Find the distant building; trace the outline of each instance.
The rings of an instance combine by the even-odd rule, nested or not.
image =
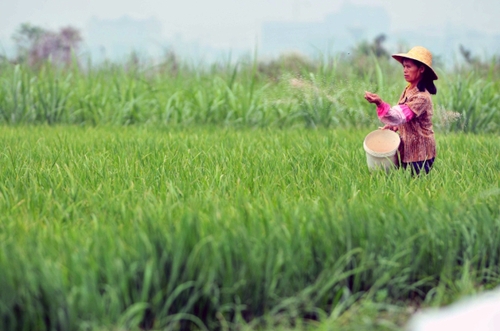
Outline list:
[[[436,59],[448,65],[464,61],[459,51],[460,44],[471,51],[472,55],[483,59],[487,59],[500,54],[500,35],[494,35],[468,29],[464,27],[448,25],[444,28],[431,27],[394,31],[391,27],[391,20],[387,11],[381,7],[356,5],[346,2],[337,12],[327,15],[322,22],[265,22],[262,26],[260,54],[272,56],[282,53],[296,51],[311,56],[336,54],[350,51],[354,46],[362,41],[372,42],[376,36],[383,34],[388,38],[384,45],[389,52],[407,51],[407,47],[419,45],[429,48],[436,55]]]
[[[391,19],[384,7],[355,5],[346,1],[336,13],[325,13],[325,18],[318,22],[264,22],[261,28],[261,34],[258,56],[276,56],[283,53],[296,51],[312,57],[330,55],[349,52],[362,41],[372,42],[377,36],[384,34],[387,38],[383,46],[390,52],[406,51],[409,46],[420,45],[429,48],[438,60],[448,64],[452,64],[463,59],[459,51],[460,45],[471,51],[472,56],[488,59],[500,53],[500,35],[489,34],[460,27],[449,25],[444,28],[429,27],[417,29],[394,31],[391,27]],[[178,58],[196,63],[230,59],[234,60],[240,57],[253,55],[252,49],[218,49],[199,40],[186,40],[179,34],[168,40],[163,36],[161,23],[157,18],[137,19],[126,16],[114,20],[92,18],[83,34],[85,43],[93,62],[99,62],[105,59],[113,61],[123,61],[133,52],[148,58],[162,58],[167,51],[173,51]],[[13,53],[12,43],[0,41],[0,55]]]
[[[274,55],[278,53],[293,51],[298,51],[305,54],[326,54],[346,51],[361,40],[371,40],[382,33],[387,35],[390,31],[390,16],[383,7],[359,6],[346,2],[338,12],[327,15],[322,22],[265,22],[262,27],[261,50],[263,54]]]
[[[441,64],[448,67],[457,63],[462,63],[464,59],[459,50],[461,46],[471,51],[471,55],[482,60],[487,60],[494,56],[500,56],[500,35],[495,35],[455,26],[448,26],[443,29],[430,28],[428,29],[399,31],[390,34],[391,44],[391,49],[398,47],[393,43],[401,44],[405,44],[409,47],[416,45],[420,45],[425,47],[432,51],[438,61],[442,62]]]
[[[90,50],[93,59],[101,60],[102,59],[119,60],[130,54],[134,51],[147,56],[155,56],[161,53],[163,40],[162,31],[162,26],[159,20],[152,18],[140,20],[126,16],[113,20],[103,20],[94,18],[89,21],[85,40]]]
[[[103,20],[95,18],[91,19],[87,26],[85,37],[85,42],[91,58],[93,62],[98,63],[104,60],[116,61],[121,62],[128,59],[133,52],[140,57],[146,58],[150,60],[163,59],[170,51],[181,59],[197,64],[204,62],[210,63],[225,58],[230,54],[235,58],[249,51],[240,49],[226,50],[218,49],[202,43],[198,40],[184,40],[180,34],[175,35],[171,40],[167,40],[162,33],[162,26],[160,21],[154,18],[138,20],[127,16],[112,20]]]

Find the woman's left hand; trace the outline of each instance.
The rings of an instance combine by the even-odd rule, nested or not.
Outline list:
[[[364,97],[368,102],[376,104],[377,106],[382,103],[382,101],[380,97],[377,94],[366,91],[365,90],[365,95]]]
[[[384,130],[390,130],[396,132],[398,131],[398,126],[395,126],[387,124],[383,127],[379,127],[379,129]]]

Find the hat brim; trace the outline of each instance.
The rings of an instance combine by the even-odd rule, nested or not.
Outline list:
[[[433,80],[438,80],[438,77],[436,73],[433,68],[424,63],[415,57],[409,56],[406,54],[396,54],[392,55],[392,57],[402,64],[404,59],[410,59],[418,62],[422,64],[428,68],[431,72],[433,76]]]

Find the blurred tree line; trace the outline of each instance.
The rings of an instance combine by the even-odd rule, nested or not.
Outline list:
[[[15,45],[16,53],[13,59],[8,59],[4,56],[0,56],[0,62],[22,63],[34,68],[38,68],[44,63],[48,62],[58,67],[68,67],[74,64],[79,65],[79,52],[83,40],[81,32],[76,28],[68,26],[55,30],[47,29],[27,23],[22,23],[12,36]],[[302,53],[283,53],[277,57],[270,60],[260,60],[257,67],[258,72],[276,81],[283,72],[296,73],[307,71],[311,72],[317,69],[319,62],[312,60]],[[387,39],[386,34],[379,34],[372,40],[362,40],[355,45],[347,52],[347,56],[340,54],[341,61],[356,67],[358,71],[363,71],[371,62],[370,58],[374,57],[380,60],[390,59],[390,53],[384,44]],[[468,68],[497,70],[500,66],[500,58],[494,57],[491,61],[483,60],[473,55],[471,51],[461,44],[458,51]],[[171,48],[164,56],[163,62],[175,73],[180,65],[179,58]],[[140,61],[136,53],[132,52],[125,66],[137,67]],[[436,57],[435,62],[439,66],[440,58]]]
[[[57,31],[42,28],[38,26],[34,26],[28,23],[23,23],[15,32],[12,37],[15,43],[16,51],[16,55],[12,62],[17,63],[27,63],[29,66],[36,67],[49,60],[52,64],[59,66],[69,66],[74,60],[83,39],[79,30],[73,27],[69,26],[61,28]]]

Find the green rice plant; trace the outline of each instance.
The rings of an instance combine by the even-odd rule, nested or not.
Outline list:
[[[270,329],[301,324],[346,327],[373,324],[389,310],[396,316],[406,301],[432,305],[444,304],[462,295],[499,285],[500,179],[499,147],[496,135],[438,134],[438,158],[430,175],[416,178],[403,170],[389,173],[369,172],[361,143],[368,130],[233,129],[207,125],[177,128],[149,127],[4,126],[0,132],[3,144],[0,150],[0,262],[0,329],[74,330],[133,329]],[[353,320],[348,316],[362,310],[375,320]],[[405,321],[392,316],[385,325],[395,329]]]
[[[3,70],[2,89],[2,97],[0,101],[0,107],[3,121],[9,123],[18,124],[16,123],[29,122],[35,116],[34,111],[31,107],[33,95],[32,96],[31,85],[34,79],[29,77],[27,73],[24,72],[20,66],[10,67],[12,66],[5,66]]]
[[[302,68],[302,71],[280,71],[280,75],[272,79],[258,72],[258,61],[240,61],[236,63],[203,68],[176,65],[176,70],[154,65],[138,65],[131,67],[110,64],[82,69],[75,66],[67,69],[56,68],[47,63],[36,71],[21,65],[4,65],[0,79],[0,120],[6,124],[49,124],[104,125],[136,125],[161,126],[220,125],[230,127],[342,127],[363,128],[379,125],[372,106],[361,97],[366,90],[378,93],[383,99],[392,104],[396,103],[405,85],[398,64],[383,58],[365,57],[352,59],[341,57],[325,60],[317,65]],[[435,108],[439,111],[436,128],[444,131],[489,132],[498,132],[498,81],[494,75],[479,79],[475,73],[465,76],[460,73],[443,73],[438,83],[439,92],[435,99]],[[461,117],[455,122],[450,120],[450,113]]]
[[[451,125],[451,130],[476,133],[481,132],[497,132],[500,123],[499,106],[500,102],[499,87],[498,81],[487,81],[472,72],[467,75],[449,78],[448,86],[440,95],[440,103],[447,112],[455,113],[459,116]]]

